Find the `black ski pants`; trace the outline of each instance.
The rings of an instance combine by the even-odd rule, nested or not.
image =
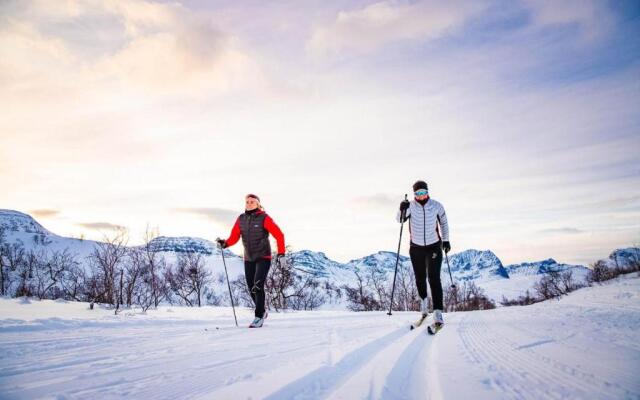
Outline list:
[[[422,300],[428,296],[426,284],[427,276],[431,291],[434,310],[443,310],[443,292],[440,275],[443,256],[442,253],[441,241],[427,246],[419,246],[411,243],[410,252],[410,256],[414,272],[418,293]]]
[[[261,318],[264,316],[265,308],[265,295],[264,286],[271,264],[271,260],[266,258],[262,258],[255,261],[244,261],[246,282],[255,306],[255,317]]]

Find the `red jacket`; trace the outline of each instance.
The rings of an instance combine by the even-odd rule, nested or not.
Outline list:
[[[275,223],[271,217],[267,215],[263,210],[257,210],[254,215],[259,217],[264,216],[263,228],[276,239],[277,245],[277,254],[285,254],[285,242],[284,235],[280,229]],[[226,247],[232,246],[238,242],[242,235],[241,226],[241,215],[236,221],[229,237],[226,241]],[[271,258],[271,255],[265,255],[264,258]],[[246,248],[245,253],[246,255]]]

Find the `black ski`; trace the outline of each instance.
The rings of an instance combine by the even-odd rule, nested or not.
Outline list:
[[[428,316],[423,314],[417,321],[410,325],[410,330],[412,330],[422,325],[427,318],[427,317]]]
[[[440,324],[434,323],[427,327],[427,331],[430,335],[434,335],[440,331],[443,328],[444,324]]]

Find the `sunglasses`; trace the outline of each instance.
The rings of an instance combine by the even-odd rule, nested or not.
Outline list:
[[[428,191],[424,189],[422,189],[415,192],[416,197],[417,196],[423,196],[428,194]]]

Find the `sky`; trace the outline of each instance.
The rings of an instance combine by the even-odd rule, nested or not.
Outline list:
[[[99,240],[126,226],[132,244],[140,243],[148,226],[167,236],[226,237],[237,215],[244,211],[244,194],[258,193],[266,210],[281,227],[292,250],[311,249],[343,262],[383,250],[396,251],[400,226],[394,220],[398,205],[418,178],[428,182],[431,196],[446,207],[453,253],[471,248],[493,250],[505,264],[553,258],[561,262],[587,264],[607,256],[615,248],[640,245],[640,2],[635,1],[547,0],[493,1],[187,1],[183,2],[0,0],[0,207],[29,213],[53,233]],[[408,252],[408,234],[404,233],[402,253]]]

